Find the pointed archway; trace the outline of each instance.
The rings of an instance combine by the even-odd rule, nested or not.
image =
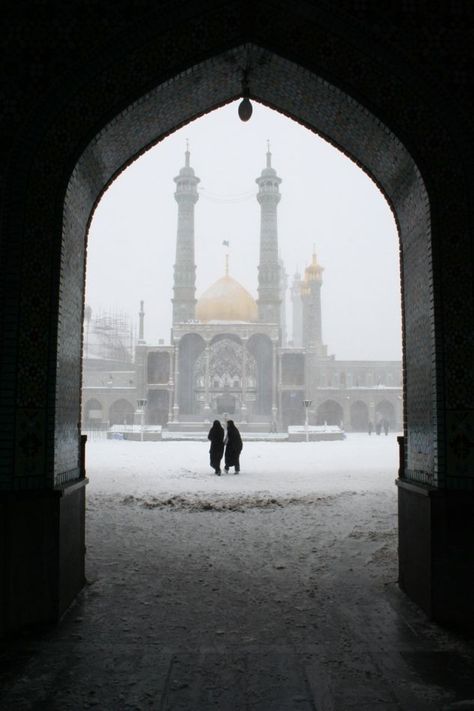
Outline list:
[[[353,42],[347,41],[343,14],[306,13],[297,5],[290,11],[265,3],[249,18],[235,1],[205,12],[199,3],[188,3],[180,12],[191,13],[193,33],[184,32],[182,23],[163,24],[159,13],[134,18],[134,30],[126,39],[118,33],[38,104],[38,111],[24,122],[8,162],[5,277],[10,285],[4,307],[22,316],[14,321],[4,352],[16,374],[15,386],[5,391],[2,413],[14,416],[15,426],[6,431],[4,491],[42,491],[45,511],[36,510],[39,522],[54,499],[60,526],[50,533],[59,562],[46,584],[55,594],[27,601],[12,594],[7,601],[9,624],[15,628],[25,623],[23,611],[30,604],[29,620],[57,619],[83,583],[83,521],[84,493],[79,434],[81,334],[86,236],[94,206],[115,176],[146,149],[183,124],[239,96],[243,67],[249,66],[250,95],[323,136],[363,168],[384,192],[397,220],[400,237],[404,335],[405,442],[400,517],[401,583],[431,613],[443,618],[443,595],[450,593],[448,564],[441,550],[435,579],[431,562],[421,573],[417,562],[434,556],[433,541],[433,492],[472,490],[472,480],[464,464],[462,448],[447,448],[448,435],[454,437],[472,417],[472,379],[466,366],[470,353],[464,326],[472,313],[472,298],[465,292],[460,301],[458,285],[472,279],[469,262],[457,260],[468,240],[467,200],[462,157],[443,122],[443,98],[420,84],[401,59],[394,69],[392,46],[373,45],[361,26],[354,30]],[[8,545],[13,559],[17,539],[33,562],[36,545],[13,527]],[[25,442],[25,432],[33,433],[40,444],[33,459]],[[36,581],[42,574],[33,563],[24,575]],[[457,249],[453,251],[443,235],[456,233]],[[416,93],[419,98],[415,117],[410,102]],[[464,572],[462,565],[456,571],[460,581]],[[450,211],[436,209],[444,201]],[[75,550],[67,559],[60,552]]]

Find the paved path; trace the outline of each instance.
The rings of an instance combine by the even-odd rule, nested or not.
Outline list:
[[[149,508],[126,499],[119,510],[98,497],[90,500],[88,544],[88,585],[60,626],[40,638],[25,639],[2,654],[0,708],[7,711],[35,710],[60,711],[94,708],[107,710],[156,709],[160,711],[250,711],[451,710],[474,707],[473,647],[434,626],[397,590],[395,492],[380,494],[348,492],[310,504],[239,511],[175,511],[165,508]],[[348,506],[354,507],[351,521],[345,514]]]

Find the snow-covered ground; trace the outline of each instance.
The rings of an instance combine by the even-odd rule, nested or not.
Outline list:
[[[381,436],[362,434],[349,434],[344,441],[290,443],[286,442],[244,442],[240,475],[230,473],[217,477],[209,466],[207,442],[179,442],[175,441],[139,442],[108,440],[91,441],[87,448],[87,473],[90,481],[88,497],[124,498],[151,506],[175,506],[179,508],[229,508],[282,504],[292,501],[309,502],[325,496],[349,492],[393,490],[398,466],[398,453],[396,435]]]
[[[216,477],[208,465],[207,442],[167,442],[91,441],[88,446],[87,585],[61,626],[34,655],[5,697],[0,693],[1,709],[51,708],[72,711],[80,709],[263,709],[331,709],[461,709],[452,690],[439,686],[439,666],[452,649],[457,668],[464,669],[459,646],[431,623],[397,591],[397,549],[396,478],[398,463],[396,436],[350,435],[345,441],[304,443],[244,442],[242,474]],[[460,676],[465,690],[467,676]]]

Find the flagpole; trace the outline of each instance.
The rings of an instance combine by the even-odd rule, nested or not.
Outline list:
[[[229,251],[228,250],[226,254],[225,257],[225,276],[229,276]],[[222,243],[223,246],[227,247],[227,251],[230,247],[230,242],[227,240],[223,240]]]

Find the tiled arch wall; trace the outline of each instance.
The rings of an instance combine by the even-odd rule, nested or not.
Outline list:
[[[429,72],[411,71],[410,61],[391,46],[384,48],[370,41],[359,23],[342,20],[322,3],[311,9],[264,2],[250,16],[242,16],[240,2],[220,3],[208,14],[196,3],[185,3],[179,12],[193,10],[192,23],[178,23],[150,16],[98,52],[96,47],[89,64],[42,97],[41,109],[22,118],[20,140],[10,142],[2,168],[6,173],[1,229],[7,238],[2,254],[4,296],[2,322],[9,334],[2,351],[2,488],[40,488],[69,480],[78,475],[79,363],[85,233],[88,217],[103,185],[140,150],[180,124],[238,95],[240,53],[225,51],[246,41],[272,48],[252,72],[251,90],[255,97],[318,130],[366,168],[385,191],[395,211],[402,236],[402,261],[405,305],[408,475],[421,481],[464,487],[472,486],[473,348],[472,243],[462,121]],[[430,205],[416,166],[396,138],[375,116],[391,126],[415,158],[427,186]],[[59,60],[53,74],[61,78]],[[118,3],[117,24],[122,20]]]
[[[419,172],[410,156],[394,135],[356,102],[326,82],[285,59],[254,46],[236,49],[199,64],[153,91],[131,106],[107,125],[88,147],[78,163],[69,183],[66,202],[63,241],[63,270],[68,274],[62,281],[61,304],[65,306],[71,294],[78,294],[78,285],[71,288],[74,278],[79,279],[87,221],[95,200],[111,177],[144,148],[196,115],[200,115],[238,95],[240,87],[240,69],[249,53],[255,65],[251,75],[251,90],[254,97],[296,119],[326,137],[370,173],[388,197],[397,217],[403,244],[405,296],[411,307],[405,319],[405,346],[410,349],[410,366],[407,370],[409,432],[408,471],[411,477],[425,481],[435,473],[437,438],[433,427],[436,384],[433,364],[434,344],[432,324],[434,320],[432,296],[429,203]],[[78,407],[79,381],[70,368],[72,352],[77,353],[80,346],[79,304],[73,300],[67,318],[60,324],[57,393],[55,472],[60,476],[74,471],[70,442],[74,437],[71,406]],[[410,278],[411,268],[416,269],[416,277]],[[418,376],[410,377],[415,368]]]

